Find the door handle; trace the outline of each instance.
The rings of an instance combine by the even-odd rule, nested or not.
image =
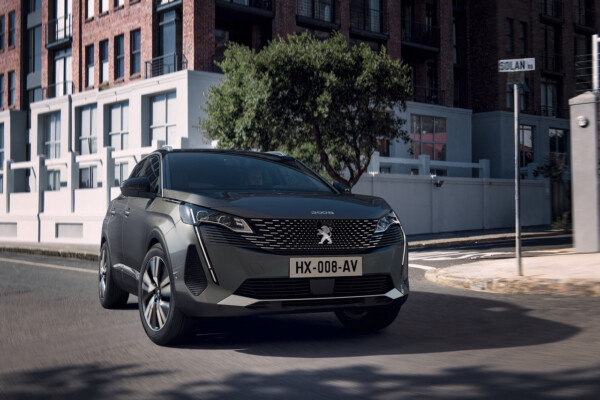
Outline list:
[[[110,214],[111,212],[112,217],[113,216],[116,214],[116,210],[115,209],[111,209]]]
[[[130,210],[129,209],[125,211],[124,214],[126,217],[130,215]]]

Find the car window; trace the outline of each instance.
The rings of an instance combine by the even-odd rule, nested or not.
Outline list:
[[[160,186],[160,160],[159,156],[153,155],[146,159],[146,161],[142,170],[141,176],[144,176],[148,178],[150,182],[151,190],[154,193],[158,193]]]
[[[313,175],[282,162],[265,160],[257,157],[223,153],[191,153],[172,153],[165,156],[167,173],[166,184],[169,189],[192,192],[332,192],[330,187]]]

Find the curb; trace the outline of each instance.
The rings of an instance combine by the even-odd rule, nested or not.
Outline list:
[[[417,241],[419,240],[408,240],[408,249],[430,248],[452,246],[470,244],[491,243],[501,241],[506,241],[515,240],[515,233],[509,233],[507,234],[502,234],[487,236],[483,236],[459,238],[438,239]],[[540,238],[565,235],[565,234],[569,234],[563,231],[549,231],[547,232],[543,232],[521,233],[521,239]]]
[[[47,256],[69,258],[90,261],[99,261],[99,252],[95,252],[91,251],[70,249],[52,248],[30,246],[0,245],[0,253],[14,253],[30,255]]]
[[[549,279],[525,277],[505,278],[471,278],[453,275],[444,269],[427,270],[425,274],[426,279],[436,283],[457,288],[471,290],[507,294],[526,294],[543,295],[566,296],[581,296],[600,297],[600,282],[580,279]]]

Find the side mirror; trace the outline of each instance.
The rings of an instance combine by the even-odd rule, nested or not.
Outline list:
[[[120,187],[121,192],[124,196],[131,197],[135,197],[152,198],[156,195],[151,191],[151,185],[149,179],[146,177],[138,177],[124,180]]]
[[[334,181],[333,184],[332,184],[335,189],[342,193],[348,193],[352,192],[349,190],[351,189],[346,186]]]

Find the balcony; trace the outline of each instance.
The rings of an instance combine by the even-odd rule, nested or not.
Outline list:
[[[444,91],[439,89],[423,86],[419,86],[415,85],[413,88],[413,96],[412,101],[422,103],[434,104],[441,105],[445,105],[445,95]]]
[[[562,0],[540,0],[540,12],[542,17],[554,21],[561,21],[562,23],[563,17],[563,4]]]
[[[45,47],[49,49],[61,47],[70,44],[72,40],[72,17],[71,14],[46,22],[46,42]]]
[[[217,14],[224,18],[234,17],[241,18],[251,15],[256,17],[263,18],[272,19],[275,15],[272,4],[272,0],[216,0]]]
[[[402,27],[402,44],[423,49],[426,50],[439,51],[440,43],[440,29],[439,27],[428,24],[411,21],[410,23],[404,23]]]
[[[175,72],[187,69],[187,60],[184,55],[175,53],[157,57],[147,61],[145,61],[145,78],[150,78]]]
[[[568,119],[570,110],[568,108],[564,108],[555,106],[547,105],[541,105],[538,110],[537,115],[551,117],[564,118]]]
[[[595,28],[594,30],[595,24],[595,12],[593,9],[585,8],[581,8],[576,6],[574,13],[574,23],[575,27],[581,30],[592,33],[596,33]]]
[[[74,85],[72,81],[64,81],[62,82],[55,83],[43,88],[42,89],[42,99],[45,100],[59,97],[72,94],[74,93]]]
[[[546,73],[558,75],[562,75],[564,71],[563,64],[563,59],[562,55],[555,54],[553,55],[544,55],[542,58],[542,71]]]

